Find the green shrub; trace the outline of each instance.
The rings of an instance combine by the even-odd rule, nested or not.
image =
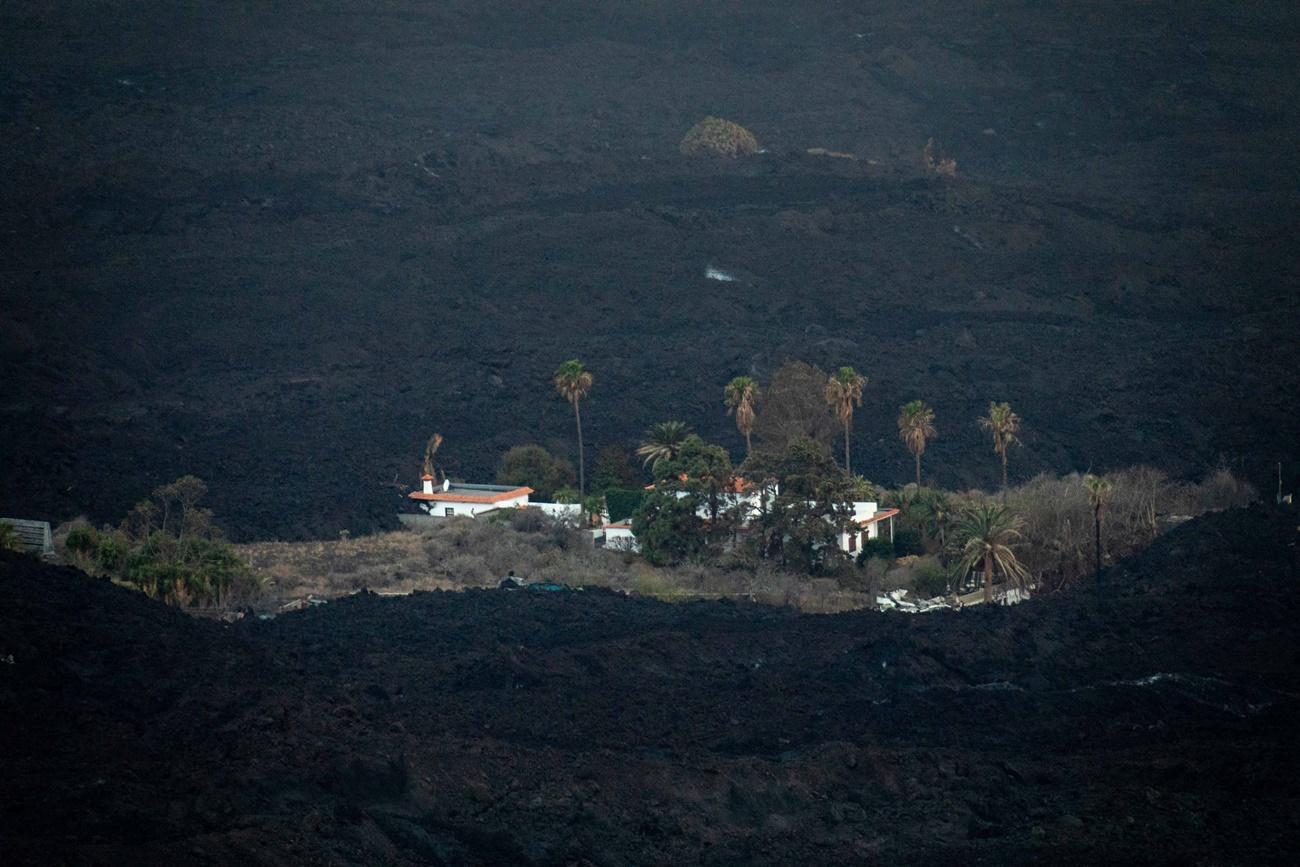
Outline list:
[[[748,130],[736,123],[709,115],[699,122],[686,133],[679,146],[680,152],[686,156],[708,156],[732,158],[754,154],[758,151],[758,143],[754,135]]]
[[[697,499],[692,496],[679,498],[672,492],[654,491],[633,516],[632,526],[643,556],[654,565],[676,565],[698,556],[706,549],[706,541],[701,520],[697,514]]]
[[[895,556],[900,557],[911,555],[921,555],[925,553],[924,546],[920,532],[914,529],[903,527],[895,530],[893,540],[893,549]]]
[[[861,565],[872,559],[894,559],[895,551],[893,544],[887,539],[876,538],[864,540],[858,556],[858,563]]]
[[[641,478],[640,471],[631,464],[626,448],[616,445],[609,445],[601,449],[597,458],[595,470],[589,487],[593,492],[605,494],[614,489],[625,489],[638,486]]]
[[[571,487],[575,479],[573,467],[568,461],[554,456],[540,445],[522,445],[511,449],[502,457],[496,479],[498,484],[527,486],[533,489],[536,501],[545,502],[550,501],[557,491]]]
[[[7,522],[0,522],[0,550],[19,551],[24,550],[21,541],[13,525]]]
[[[69,563],[85,570],[137,588],[149,596],[175,605],[241,605],[253,602],[263,591],[263,579],[239,556],[213,523],[210,511],[197,505],[207,488],[198,478],[187,476],[155,490],[152,498],[137,505],[120,529],[102,531],[80,522],[69,530],[63,545]]]
[[[916,570],[913,581],[913,587],[916,594],[921,598],[928,599],[944,595],[948,592],[950,577],[947,571],[936,562],[923,562]]]
[[[605,500],[610,522],[615,523],[631,517],[641,506],[647,497],[648,492],[642,489],[613,488],[606,491]]]
[[[72,554],[90,556],[98,549],[100,541],[100,534],[94,527],[83,524],[74,527],[70,530],[64,543],[66,550]]]
[[[129,552],[129,540],[122,534],[103,534],[99,539],[99,543],[94,553],[95,561],[99,569],[110,574],[120,569],[124,563]]]

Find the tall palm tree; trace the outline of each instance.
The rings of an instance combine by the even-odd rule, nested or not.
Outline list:
[[[971,505],[964,510],[956,527],[956,536],[961,552],[959,567],[963,576],[978,564],[983,566],[984,584],[984,602],[992,602],[992,581],[995,570],[999,571],[1018,586],[1023,586],[1029,575],[1019,562],[1013,549],[1021,537],[1024,521],[1005,506],[990,502],[979,502]]]
[[[1021,419],[1011,408],[1008,402],[990,402],[988,416],[979,419],[980,427],[990,431],[995,452],[1000,456],[1002,465],[1002,488],[1005,493],[1007,486],[1007,453],[1010,446],[1021,443],[1016,435],[1020,431]]]
[[[585,494],[585,466],[583,450],[583,439],[580,408],[580,402],[587,394],[594,382],[592,374],[586,370],[582,362],[576,359],[571,359],[562,363],[557,369],[553,377],[553,382],[557,392],[574,407],[577,430],[578,444],[580,494]]]
[[[850,453],[850,432],[854,408],[861,405],[863,388],[867,382],[867,378],[859,374],[851,366],[843,366],[829,376],[825,389],[825,400],[844,427],[845,449],[845,472],[851,476]]]
[[[1114,485],[1108,480],[1090,473],[1084,476],[1082,482],[1088,493],[1090,505],[1094,513],[1095,565],[1095,573],[1099,578],[1102,566],[1102,548],[1100,528],[1101,515]]]
[[[644,465],[649,466],[657,465],[661,461],[672,460],[677,457],[683,442],[690,434],[690,427],[681,421],[670,420],[654,424],[647,431],[643,441],[636,453],[644,458]]]
[[[921,457],[929,440],[937,436],[937,431],[933,424],[935,416],[933,409],[920,400],[913,400],[901,407],[897,423],[901,438],[914,455],[916,472],[916,483],[919,487],[921,483]]]
[[[724,401],[729,416],[734,414],[737,428],[745,436],[747,455],[752,451],[751,436],[755,419],[754,406],[760,396],[760,390],[756,381],[750,376],[736,376],[724,387]]]

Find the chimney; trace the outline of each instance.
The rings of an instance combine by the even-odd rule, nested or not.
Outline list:
[[[433,494],[433,485],[434,477],[429,474],[424,474],[422,477],[423,494]]]

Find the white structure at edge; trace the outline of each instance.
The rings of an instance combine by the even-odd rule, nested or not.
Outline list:
[[[632,531],[631,523],[626,521],[608,524],[603,527],[603,535],[604,545],[607,549],[635,552],[639,551],[639,545]]]
[[[422,490],[410,493],[409,497],[423,513],[437,518],[476,517],[509,509],[534,508],[551,517],[577,521],[581,519],[581,506],[577,504],[543,503],[530,502],[531,488],[519,486],[454,483],[448,480],[436,485],[433,476],[425,475],[422,479]]]
[[[841,550],[851,555],[857,555],[865,541],[881,538],[882,526],[888,540],[892,543],[894,533],[893,518],[899,513],[898,509],[879,510],[877,502],[872,501],[853,502],[853,513],[852,520],[856,529],[839,533],[838,544]]]

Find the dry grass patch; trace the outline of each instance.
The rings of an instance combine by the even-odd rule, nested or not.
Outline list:
[[[450,589],[458,585],[431,570],[421,534],[405,531],[397,531],[350,539],[296,543],[268,542],[239,545],[236,550],[258,571],[269,577],[271,594],[284,600],[303,598],[309,595],[328,598],[343,595],[365,587],[375,591],[408,593],[415,590]]]
[[[588,535],[526,510],[502,522],[450,518],[427,531],[404,530],[351,539],[296,543],[257,543],[238,546],[238,552],[271,581],[267,592],[282,603],[307,597],[336,598],[364,588],[383,593],[407,593],[418,590],[494,587],[511,571],[526,581],[554,582],[570,586],[602,587],[670,602],[733,598],[827,613],[868,606],[869,594],[843,590],[835,581],[783,573],[764,565],[751,569],[694,564],[658,569],[634,554],[594,548]]]

